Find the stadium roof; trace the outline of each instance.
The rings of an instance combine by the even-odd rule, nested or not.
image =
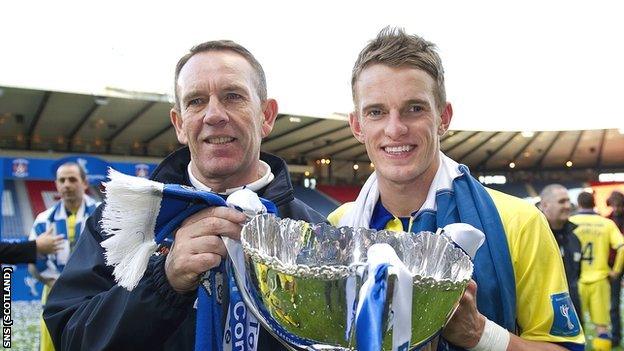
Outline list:
[[[462,130],[560,130],[624,128],[620,105],[624,66],[624,46],[620,44],[624,26],[624,1],[504,1],[488,0],[466,1],[447,0],[433,1],[371,0],[292,2],[275,0],[227,2],[182,0],[158,2],[143,0],[106,2],[106,7],[98,3],[62,0],[34,2],[26,0],[1,2],[0,41],[0,85],[105,95],[106,86],[132,91],[172,93],[174,68],[178,59],[194,45],[208,40],[231,39],[247,47],[261,62],[266,73],[269,96],[276,97],[282,113],[326,118],[334,113],[349,113],[352,107],[350,74],[358,52],[385,26],[398,26],[436,43],[444,63],[447,97],[454,105],[453,127]]]
[[[179,146],[168,117],[171,103],[165,95],[110,91],[107,97],[73,93],[5,87],[0,87],[0,148],[8,149],[162,157]],[[603,129],[597,130],[520,132],[506,131],[471,131],[451,130],[442,139],[442,149],[452,158],[467,165],[475,172],[510,171],[510,163],[514,162],[515,170],[567,170],[566,162],[571,161],[573,169],[616,170],[624,169],[624,130]],[[329,158],[334,161],[350,163],[368,161],[365,149],[351,134],[346,116],[335,115],[326,119],[282,114],[278,116],[273,132],[263,142],[263,150],[278,154],[292,164],[309,164],[321,158]]]

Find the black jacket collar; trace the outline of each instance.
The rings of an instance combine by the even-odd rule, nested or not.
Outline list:
[[[288,172],[286,164],[281,158],[267,153],[261,152],[260,159],[269,165],[275,177],[271,183],[259,191],[259,195],[271,201],[279,206],[291,201],[294,199],[294,190]],[[187,168],[190,161],[190,153],[188,147],[183,147],[168,155],[158,166],[153,173],[150,179],[163,183],[170,183],[187,185],[191,185],[187,172]]]

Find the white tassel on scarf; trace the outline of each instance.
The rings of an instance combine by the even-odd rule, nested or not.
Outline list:
[[[100,244],[105,250],[105,257],[107,265],[115,267],[113,273],[117,282],[130,291],[136,286],[146,270],[149,258],[153,254],[157,247],[154,236],[156,221],[161,205],[164,184],[142,178],[125,175],[111,168],[109,172],[109,182],[105,183],[106,202],[102,214],[101,225],[105,234],[110,236]]]
[[[277,210],[274,204],[267,200],[259,198],[253,191],[246,189],[237,190],[228,197],[228,204],[219,194],[176,184],[164,184],[142,178],[125,175],[110,168],[109,173],[110,182],[105,183],[106,203],[103,210],[101,223],[104,234],[109,237],[100,244],[105,250],[105,257],[107,265],[115,267],[113,273],[118,284],[131,291],[144,275],[150,257],[161,243],[174,232],[185,219],[203,208],[214,206],[230,206],[251,215],[262,209],[275,214]]]

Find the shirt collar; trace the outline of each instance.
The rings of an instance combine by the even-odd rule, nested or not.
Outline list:
[[[420,212],[427,210],[437,211],[436,196],[439,191],[451,190],[453,180],[461,175],[459,168],[459,164],[440,152],[439,155],[439,165],[427,195],[426,199],[421,208],[416,210],[411,213],[411,218],[416,218]],[[370,227],[379,230],[384,229],[388,222],[396,217],[389,212],[383,205],[380,197],[376,204],[371,217]],[[400,218],[402,221],[406,218]]]
[[[439,166],[428,192],[426,199],[421,208],[412,213],[412,217],[415,217],[420,212],[424,210],[430,210],[437,211],[436,196],[439,191],[447,190],[451,190],[453,181],[462,174],[459,170],[459,164],[441,152],[439,154]]]
[[[259,160],[261,169],[265,169],[264,175],[259,179],[249,184],[234,188],[230,188],[219,194],[224,195],[228,195],[238,190],[245,188],[249,189],[255,192],[257,192],[264,187],[272,182],[274,178],[274,176],[269,165],[265,161]],[[211,188],[202,183],[192,174],[191,168],[192,160],[187,167],[187,172],[191,183],[196,189],[210,191],[212,192]]]

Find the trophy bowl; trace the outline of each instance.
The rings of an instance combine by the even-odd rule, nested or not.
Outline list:
[[[383,243],[390,245],[410,272],[413,278],[410,349],[423,345],[438,334],[454,311],[472,274],[473,265],[469,257],[446,236],[423,231],[416,234],[345,227],[337,228],[324,223],[315,224],[289,219],[280,219],[271,215],[257,215],[242,228],[241,240],[244,257],[244,271],[234,274],[247,306],[269,332],[291,347],[303,349],[321,349],[352,350],[356,347],[354,315],[359,291],[366,277],[367,250],[372,244]],[[389,275],[386,303],[384,310],[384,328],[391,322],[393,277]],[[383,335],[383,349],[392,349],[391,329]]]

